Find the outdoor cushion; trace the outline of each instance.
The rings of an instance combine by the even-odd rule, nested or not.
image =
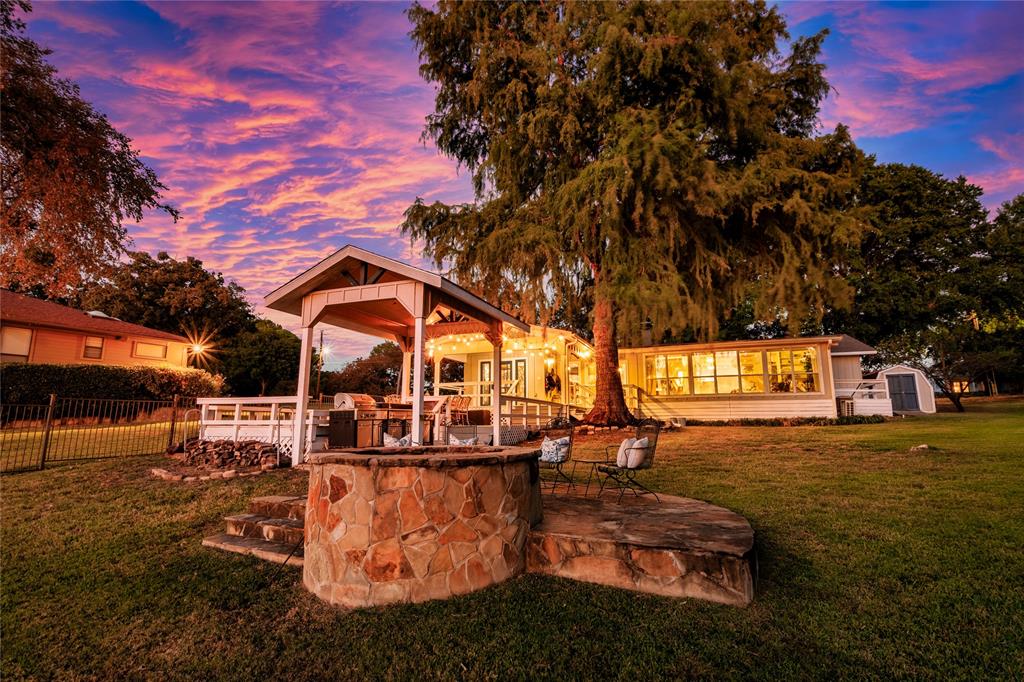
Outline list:
[[[626,468],[633,469],[641,468],[646,461],[649,447],[649,439],[645,437],[635,441],[633,445],[628,452],[627,464]]]
[[[449,438],[449,445],[454,446],[468,446],[477,445],[479,442],[479,438],[475,436],[465,439],[460,439],[450,433]]]
[[[563,463],[569,459],[570,438],[566,436],[553,440],[545,437],[541,447],[541,455],[538,461],[549,463]]]
[[[616,465],[622,468],[626,468],[628,464],[628,454],[629,450],[637,440],[634,438],[627,438],[622,441],[619,448],[616,459]]]
[[[397,439],[390,434],[386,432],[383,435],[383,441],[384,447],[408,447],[411,443],[411,434],[408,434],[399,439]]]

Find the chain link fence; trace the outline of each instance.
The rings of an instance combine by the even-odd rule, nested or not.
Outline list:
[[[52,394],[49,403],[40,405],[0,404],[0,472],[8,472],[40,469],[65,462],[163,453],[176,448],[198,433],[199,414],[195,407],[195,398],[176,398],[165,401],[62,398]]]

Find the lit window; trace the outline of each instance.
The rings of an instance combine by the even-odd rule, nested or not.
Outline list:
[[[705,353],[693,353],[692,357],[694,372],[694,394],[713,394],[716,392],[715,385],[715,353],[707,352]]]
[[[104,340],[102,337],[88,336],[85,339],[83,357],[91,359],[98,359],[102,358]]]
[[[771,392],[781,393],[792,392],[816,392],[820,385],[818,360],[816,349],[811,348],[793,350],[771,351],[767,353],[769,374],[769,383]]]
[[[764,378],[764,365],[762,352],[758,351],[752,352],[739,352],[742,393],[764,393],[765,389]]]
[[[167,349],[166,345],[141,342],[135,342],[134,348],[134,352],[137,357],[153,359],[162,359],[166,358]]]
[[[646,391],[652,395],[686,395],[690,394],[689,377],[689,358],[685,355],[650,355],[645,357]]]
[[[5,327],[0,328],[0,362],[27,362],[30,353],[32,334],[31,328]]]

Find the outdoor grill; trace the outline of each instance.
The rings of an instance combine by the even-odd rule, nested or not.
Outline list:
[[[346,393],[337,393],[334,399],[335,409],[330,411],[328,441],[329,447],[369,447],[382,445],[384,428],[394,437],[402,437],[408,430],[408,421],[411,417],[411,409],[407,407],[380,406],[372,396],[366,394]]]

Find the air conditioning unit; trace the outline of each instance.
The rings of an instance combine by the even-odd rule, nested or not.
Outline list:
[[[854,399],[850,397],[839,397],[837,400],[837,412],[839,417],[851,417],[855,415]]]

